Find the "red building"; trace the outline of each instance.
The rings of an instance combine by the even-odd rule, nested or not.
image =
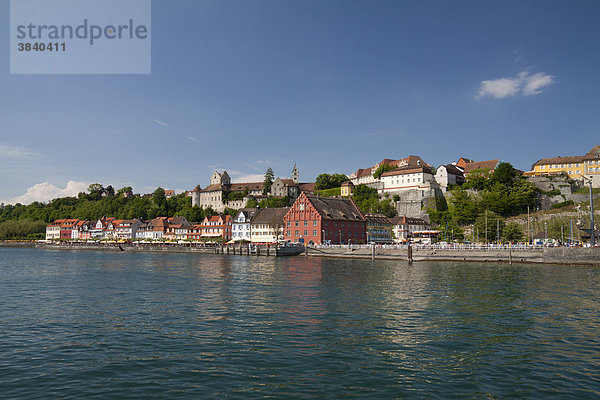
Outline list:
[[[233,218],[229,215],[216,215],[218,216],[205,217],[202,224],[196,225],[192,228],[197,232],[193,232],[192,235],[188,234],[188,238],[197,240],[200,238],[204,238],[213,239],[222,238],[230,241],[232,233],[232,226]],[[200,236],[196,235],[198,230],[201,230]]]
[[[312,242],[317,244],[326,243],[339,244],[350,243],[366,243],[366,220],[354,202],[350,199],[344,199],[314,196],[302,193],[284,217],[284,238],[293,242],[303,241],[307,243]]]

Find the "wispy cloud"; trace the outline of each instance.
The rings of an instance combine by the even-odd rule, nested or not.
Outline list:
[[[264,181],[264,175],[262,174],[244,174],[240,172],[236,171],[232,171],[230,174],[232,178],[232,181],[237,182],[243,183],[246,182],[260,182]]]
[[[29,159],[38,157],[38,154],[21,147],[13,146],[0,143],[0,157],[12,158],[17,159]]]
[[[257,163],[260,164],[264,164],[262,165],[269,164],[272,162],[270,160],[258,160]]]
[[[88,183],[73,181],[69,181],[63,189],[47,182],[37,184],[27,189],[26,193],[20,196],[15,197],[9,201],[12,204],[20,203],[23,204],[29,204],[35,201],[44,202],[49,201],[56,198],[77,196],[78,193],[86,191],[89,185]]]
[[[188,139],[194,142],[198,143],[202,143],[203,142],[198,139],[190,136],[187,136],[187,140]]]
[[[153,123],[154,122],[164,127],[169,127],[171,126],[166,123],[156,119],[153,119]]]
[[[263,170],[254,166],[250,164],[244,164],[246,163],[242,164],[243,165],[256,171],[263,173],[266,171],[264,170]]]
[[[511,97],[520,94],[524,96],[536,95],[542,93],[542,88],[548,86],[554,82],[554,76],[543,73],[539,73],[531,74],[524,70],[515,77],[509,78],[500,78],[492,80],[486,80],[481,82],[479,92],[476,98],[478,100],[483,97],[490,96],[496,99],[501,99],[507,97]]]

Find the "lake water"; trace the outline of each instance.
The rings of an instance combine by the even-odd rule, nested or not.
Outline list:
[[[586,267],[451,263],[344,260],[296,257],[282,258],[180,254],[81,252],[0,248],[0,398],[45,398],[277,398],[486,398],[600,398],[600,268]]]

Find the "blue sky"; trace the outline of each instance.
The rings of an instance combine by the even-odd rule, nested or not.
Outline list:
[[[538,158],[582,154],[599,143],[600,78],[600,1],[501,1],[242,1],[152,0],[152,75],[9,75],[9,0],[0,0],[0,24],[5,40],[0,40],[0,201],[25,201],[69,193],[92,182],[132,187],[143,194],[159,186],[181,190],[206,185],[213,169],[227,169],[235,180],[256,179],[270,166],[280,176],[289,176],[296,161],[303,181],[310,181],[323,172],[349,173],[387,158],[402,158],[414,153],[433,165],[453,162],[462,156],[478,160],[499,158],[527,171]]]

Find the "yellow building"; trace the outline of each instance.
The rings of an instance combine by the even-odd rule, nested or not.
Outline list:
[[[532,170],[524,173],[525,176],[544,176],[566,174],[573,179],[581,178],[581,175],[585,174],[584,161],[584,156],[566,156],[568,157],[545,158],[540,160],[533,164]]]
[[[600,145],[594,147],[582,158],[585,166],[585,177],[591,180],[594,187],[600,187]]]
[[[348,181],[345,182],[341,184],[341,196],[344,197],[350,197],[353,193],[354,188],[354,184],[352,182]]]

